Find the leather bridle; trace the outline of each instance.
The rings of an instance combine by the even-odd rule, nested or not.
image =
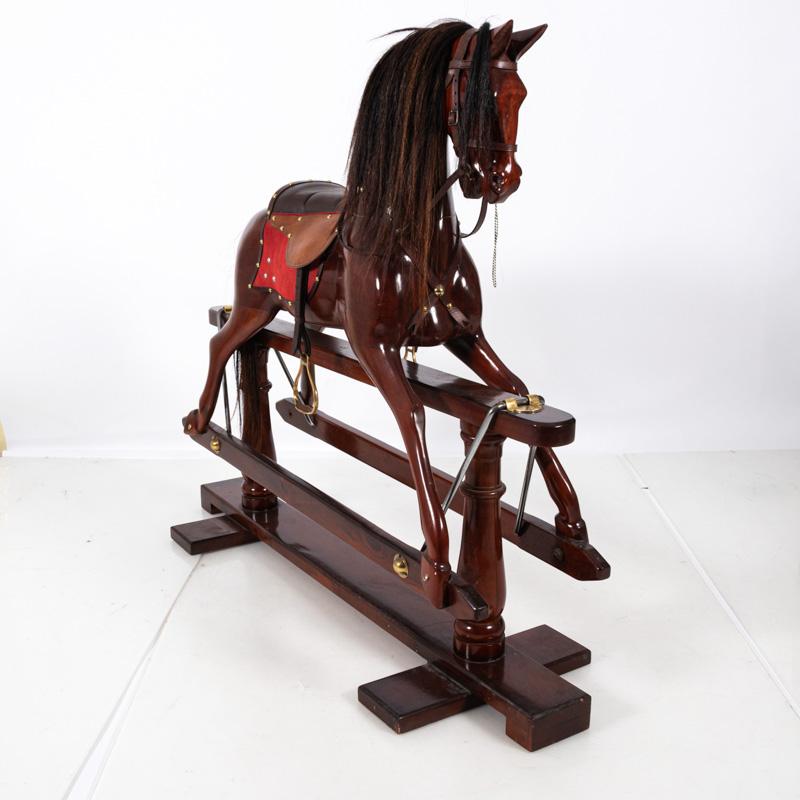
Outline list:
[[[452,94],[451,105],[447,120],[449,132],[459,159],[457,168],[447,179],[433,199],[434,208],[458,179],[470,173],[471,168],[467,163],[467,152],[469,148],[506,152],[517,152],[517,143],[491,142],[483,147],[473,140],[466,141],[466,148],[460,140],[459,120],[463,112],[461,108],[460,83],[462,71],[470,69],[473,64],[472,58],[465,58],[470,43],[478,29],[470,28],[459,37],[453,56],[448,66],[448,76],[444,91],[450,90]],[[480,228],[485,220],[488,204],[488,191],[482,195],[481,210],[476,224],[470,233],[465,234],[458,230],[459,238],[466,238],[476,233]],[[496,59],[489,61],[489,68],[517,71],[517,63],[508,59]]]

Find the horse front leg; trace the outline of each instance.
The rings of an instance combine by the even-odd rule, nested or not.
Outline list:
[[[437,608],[444,607],[446,589],[451,573],[449,561],[449,538],[444,514],[436,490],[425,441],[425,418],[424,407],[412,390],[406,378],[399,349],[373,344],[359,346],[358,342],[351,339],[351,343],[361,364],[392,411],[399,427],[407,453],[418,498],[421,524],[426,546],[422,554],[422,571],[423,589],[430,602]]]
[[[519,396],[527,395],[529,391],[524,382],[504,364],[488,342],[483,332],[480,328],[476,333],[461,336],[448,341],[445,345],[451,352],[471,369],[488,385]],[[578,498],[565,470],[555,454],[552,448],[540,447],[536,451],[536,461],[541,471],[549,493],[558,510],[555,520],[555,526],[558,533],[566,538],[582,540],[587,540],[586,526],[581,514]]]

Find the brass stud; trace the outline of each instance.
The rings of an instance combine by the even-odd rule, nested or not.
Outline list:
[[[409,572],[407,559],[399,553],[396,553],[393,558],[392,565],[393,570],[401,579],[407,579]]]
[[[285,226],[283,225],[281,225],[279,229],[282,233],[284,230]]]
[[[257,261],[256,263],[256,267],[259,268],[260,266],[260,261]]]
[[[271,287],[268,287],[268,293],[272,293],[272,291],[273,291]]]
[[[224,305],[223,308],[223,312],[229,314],[232,310],[232,305]]]
[[[291,307],[292,305],[292,301],[287,301],[288,306]]]
[[[331,214],[327,214],[326,220],[327,219],[331,219],[332,215]]]
[[[269,278],[268,277],[268,273],[264,272],[266,273],[263,273],[264,280],[265,279]]]
[[[193,427],[191,423],[188,423],[187,426],[187,431],[191,431],[193,428]]]
[[[423,313],[427,313],[429,309],[428,310],[428,306],[423,306],[422,309]]]
[[[451,309],[453,308],[453,304],[452,302],[448,302],[446,305],[447,309]]]
[[[297,222],[301,222],[303,218],[302,216],[299,216],[297,220]]]
[[[260,239],[259,242],[259,244],[263,246],[263,239]]]
[[[271,263],[271,257],[267,257],[267,263]]]
[[[440,284],[435,287],[434,292],[437,297],[441,297],[443,296],[445,291],[443,285]]]
[[[292,234],[290,231],[287,235],[287,238],[290,239],[292,238]]]
[[[318,275],[315,278],[315,282],[319,282],[320,278]]]
[[[213,437],[210,442],[210,449],[215,453],[219,453],[221,449],[221,445],[220,441],[217,437]]]
[[[252,289],[252,284],[248,284],[248,289]]]

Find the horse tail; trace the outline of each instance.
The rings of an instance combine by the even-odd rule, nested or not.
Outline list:
[[[263,445],[270,441],[270,423],[268,409],[263,406],[267,401],[266,368],[267,349],[251,338],[237,350],[235,356],[235,367],[237,391],[237,404],[239,411],[241,439],[259,452],[264,452]]]

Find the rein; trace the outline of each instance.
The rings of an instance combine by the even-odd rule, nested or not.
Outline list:
[[[459,159],[456,169],[446,180],[433,199],[434,208],[457,181],[471,170],[466,161],[468,148],[513,152],[517,151],[517,143],[492,142],[485,146],[478,145],[474,140],[468,140],[464,148],[459,140],[458,122],[461,115],[460,80],[462,70],[470,69],[473,64],[472,59],[465,58],[470,41],[477,32],[476,27],[463,32],[457,43],[453,57],[448,66],[448,77],[445,89],[450,88],[452,94],[451,109],[448,115],[448,125],[455,149]],[[477,221],[471,232],[465,234],[458,230],[458,236],[463,239],[474,235],[484,223],[488,206],[488,193],[482,196],[480,213]],[[516,62],[505,59],[496,59],[489,62],[490,68],[518,71]],[[495,207],[495,219],[498,213]]]

